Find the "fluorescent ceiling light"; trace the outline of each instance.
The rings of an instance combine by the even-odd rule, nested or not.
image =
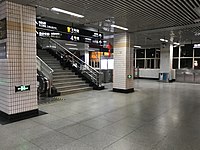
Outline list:
[[[78,45],[76,44],[65,43],[66,46],[72,46],[76,47]]]
[[[181,44],[177,42],[175,42],[172,44],[179,45]]]
[[[134,46],[134,48],[141,48],[141,46],[136,46],[138,45]]]
[[[78,50],[78,48],[68,48],[71,50]]]
[[[123,27],[116,25],[113,24],[113,25],[110,26],[116,28],[123,30],[126,30],[127,32],[128,28]]]
[[[168,40],[164,39],[160,39],[161,42],[168,42]]]
[[[82,15],[71,12],[58,8],[54,7],[50,9],[52,10],[50,11],[55,11],[55,12],[67,14],[73,16],[81,18],[84,18],[84,16]]]

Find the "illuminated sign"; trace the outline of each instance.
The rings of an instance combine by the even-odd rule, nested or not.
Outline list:
[[[200,48],[200,44],[194,44],[194,47],[192,48]]]
[[[127,78],[130,79],[132,78],[132,75],[128,75]]]
[[[20,86],[15,86],[15,92],[21,92],[26,91],[30,91],[30,85],[22,85]]]
[[[36,21],[37,30],[38,34],[37,35],[41,37],[47,37],[56,38],[58,39],[72,41],[86,43],[98,45],[102,46],[103,44],[103,34],[98,32],[88,31],[90,30],[79,29],[74,27],[58,24],[56,23],[39,20]]]

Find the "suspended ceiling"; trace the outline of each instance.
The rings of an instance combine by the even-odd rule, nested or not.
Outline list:
[[[130,33],[133,33],[135,40],[135,44],[159,44],[159,38],[165,37],[169,38],[171,31],[174,31],[177,41],[187,42],[199,40],[200,24],[198,20],[200,17],[200,0],[98,0],[100,1],[94,0],[10,0],[17,3],[35,6],[37,7],[37,15],[41,17],[46,18],[58,19],[58,17],[60,21],[65,21],[83,25],[86,26],[91,26],[100,29],[104,28],[110,30],[110,26],[113,22],[118,25],[123,26],[128,28]],[[49,10],[53,7],[56,7],[73,12],[86,16],[83,18],[78,18],[63,14],[57,14]],[[120,30],[115,30],[116,32],[120,32]]]

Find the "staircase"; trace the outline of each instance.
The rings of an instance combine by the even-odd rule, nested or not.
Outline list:
[[[67,68],[64,71],[60,64],[60,62],[45,50],[38,50],[38,56],[50,67],[54,70],[53,75],[53,85],[58,91],[61,95],[65,95],[70,94],[77,93],[85,91],[92,90],[93,88],[88,85],[85,81],[78,77],[78,75],[74,75],[76,74]]]

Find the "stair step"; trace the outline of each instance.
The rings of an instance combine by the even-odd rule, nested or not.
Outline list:
[[[45,50],[38,50],[37,55],[49,66],[54,70],[53,75],[53,84],[56,88],[61,94],[61,95],[65,95],[70,94],[82,92],[90,90],[94,89],[88,85],[85,81],[80,78],[73,72],[67,68],[64,70],[61,65],[59,60],[58,60],[53,56]]]
[[[47,63],[50,67],[55,68],[62,68],[62,66],[58,64],[51,64]]]
[[[45,59],[57,59],[55,57],[49,54],[43,54],[37,53],[38,56]]]
[[[54,80],[59,79],[65,79],[74,78],[78,78],[78,76],[76,75],[60,75],[58,76],[53,76],[53,79],[56,79]]]
[[[73,81],[82,81],[82,79],[78,78],[65,78],[61,79],[53,79],[53,83],[59,83]]]
[[[60,66],[50,66],[50,68],[52,68],[54,70],[59,69],[63,70],[64,69]]]
[[[89,85],[85,84],[79,84],[75,85],[70,85],[62,86],[58,86],[55,88],[59,91],[64,91],[72,89],[70,90],[74,89],[77,89],[87,87],[89,87]]]
[[[80,88],[71,90],[59,91],[61,94],[61,95],[65,95],[77,93],[91,90],[94,88],[90,87],[87,87],[85,88]]]
[[[53,76],[57,77],[55,76],[66,75],[75,75],[75,73],[71,72],[64,71],[62,72],[55,72],[54,71]]]
[[[70,81],[66,82],[56,83],[53,82],[53,85],[56,87],[68,85],[72,85],[85,84],[85,81],[81,80],[79,81]]]
[[[42,60],[48,63],[60,63],[57,59],[53,58],[54,59],[45,59],[41,57]]]
[[[73,72],[71,70],[65,69],[65,70],[61,68],[55,68],[54,71],[56,73],[65,72],[69,73],[67,72]]]

